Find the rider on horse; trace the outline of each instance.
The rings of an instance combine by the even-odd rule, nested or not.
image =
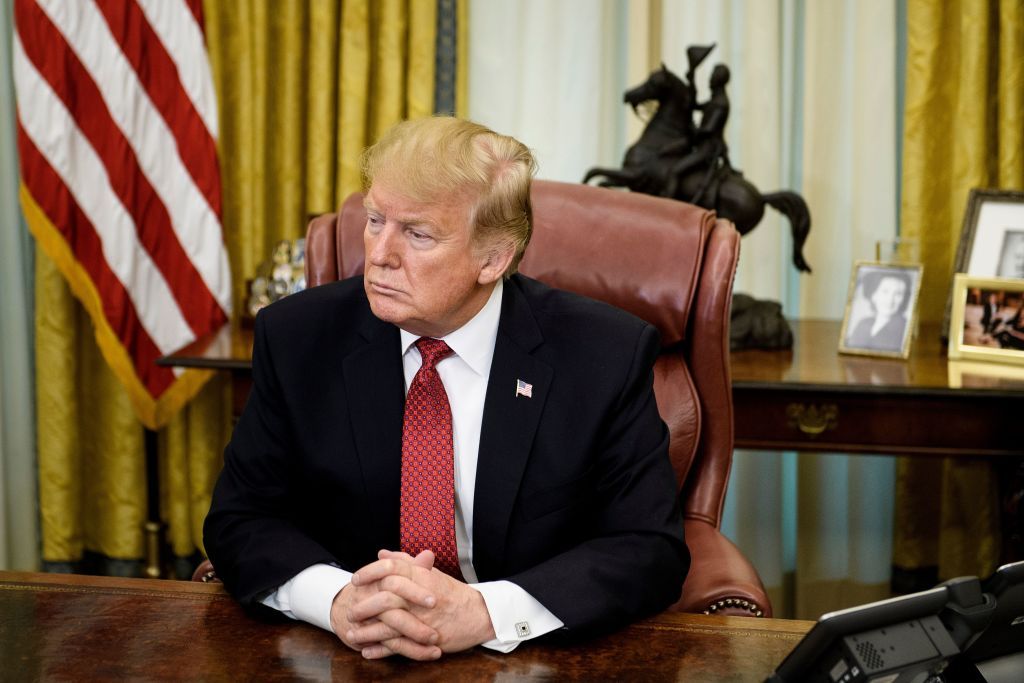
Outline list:
[[[695,108],[702,111],[701,125],[695,131],[695,145],[680,161],[673,165],[666,181],[663,196],[674,198],[681,178],[693,169],[700,167],[707,168],[703,183],[695,195],[688,200],[698,205],[721,168],[731,169],[728,157],[728,148],[724,138],[725,126],[729,116],[730,104],[725,88],[731,78],[727,65],[719,64],[714,67],[710,80],[712,94],[708,101],[696,105]],[[714,203],[715,197],[713,192],[709,200]]]
[[[724,89],[729,80],[729,70],[723,65],[716,66],[711,78],[712,96],[703,104],[697,105],[693,83],[693,71],[711,48],[695,46],[687,50],[690,68],[685,81],[674,75],[663,65],[652,73],[644,83],[627,91],[622,99],[636,110],[642,102],[655,101],[659,104],[640,137],[626,152],[621,168],[594,167],[588,170],[583,179],[584,184],[593,178],[601,178],[599,185],[607,187],[626,187],[631,190],[690,202],[716,211],[719,216],[731,220],[741,234],[746,234],[760,222],[768,205],[781,212],[789,219],[792,235],[793,262],[799,271],[810,272],[810,268],[803,256],[802,249],[811,227],[810,213],[803,199],[796,192],[782,191],[763,194],[730,165],[723,133],[729,114],[729,101]],[[703,111],[700,127],[693,126],[693,113],[697,108]]]

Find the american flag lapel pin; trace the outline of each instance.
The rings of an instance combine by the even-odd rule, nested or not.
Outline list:
[[[533,387],[532,384],[527,383],[520,379],[517,379],[516,386],[516,390],[515,397],[523,396],[527,398],[532,398],[532,391]]]

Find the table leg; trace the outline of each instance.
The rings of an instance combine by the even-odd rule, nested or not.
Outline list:
[[[145,543],[145,564],[144,575],[148,578],[165,578],[163,558],[163,525],[160,514],[160,496],[158,442],[157,431],[144,428],[144,440],[146,464],[147,520],[144,525]]]

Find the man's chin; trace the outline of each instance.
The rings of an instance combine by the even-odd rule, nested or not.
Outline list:
[[[397,305],[383,297],[370,295],[369,300],[371,311],[375,316],[382,321],[398,325],[405,320],[407,316],[402,314]]]

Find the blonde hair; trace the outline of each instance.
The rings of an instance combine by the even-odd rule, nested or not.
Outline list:
[[[393,185],[417,201],[434,201],[463,193],[472,193],[476,198],[469,218],[477,245],[514,246],[514,255],[504,275],[508,277],[515,272],[532,235],[532,211],[530,199],[530,182],[537,165],[530,150],[516,139],[496,133],[482,125],[462,119],[439,116],[401,122],[389,129],[377,143],[365,150],[362,157],[364,192],[378,179]]]

